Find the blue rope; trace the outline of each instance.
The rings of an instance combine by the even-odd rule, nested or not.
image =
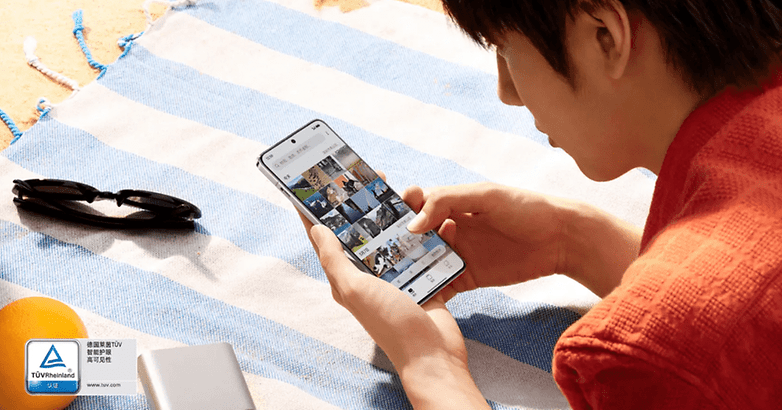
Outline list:
[[[40,120],[45,116],[48,114],[51,109],[51,107],[41,105],[47,100],[43,98],[41,98],[35,108],[40,113],[39,117],[39,121]]]
[[[120,59],[124,57],[129,53],[134,41],[141,36],[144,32],[143,31],[138,33],[128,35],[119,39],[118,42],[118,46],[123,49],[123,53],[117,58]]]
[[[0,108],[0,117],[10,130],[14,137],[10,143],[12,144],[16,142],[23,134],[18,128],[12,119]]]
[[[83,32],[84,28],[83,23],[83,14],[82,10],[78,10],[73,13],[72,17],[75,25],[74,26],[73,33],[75,36],[83,53],[84,53],[89,65],[94,68],[100,70],[99,79],[104,75],[108,67],[96,61],[93,57],[85,42]]]

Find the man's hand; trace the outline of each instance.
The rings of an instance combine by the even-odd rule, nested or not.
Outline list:
[[[407,227],[415,234],[438,228],[440,236],[456,250],[466,263],[466,271],[442,292],[447,299],[457,293],[483,287],[500,286],[518,283],[566,270],[565,235],[569,208],[541,195],[489,183],[447,187],[429,190],[425,193],[419,187],[410,187],[402,196],[419,215]]]
[[[340,240],[324,225],[313,226],[302,217],[331,286],[334,299],[348,310],[358,320],[393,363],[399,374],[408,397],[415,408],[441,409],[460,408],[488,408],[469,372],[464,339],[454,319],[445,306],[442,295],[436,295],[422,306],[417,305],[411,298],[389,283],[359,270],[353,264],[344,254]]]
[[[584,285],[599,296],[604,297],[619,284],[626,268],[637,257],[641,234],[641,230],[591,206],[575,201],[558,198],[490,183],[436,188],[425,192],[421,188],[412,187],[405,191],[403,198],[419,215],[407,226],[412,233],[421,233],[436,228],[442,238],[451,245],[465,261],[467,271],[439,293],[446,300],[458,293],[482,287],[509,285],[556,273],[566,274]]]
[[[324,225],[314,226],[307,218],[300,214],[301,219],[314,246],[331,286],[333,298],[356,318],[395,366],[409,399],[416,409],[489,408],[469,373],[466,348],[461,332],[452,316],[445,306],[445,295],[441,291],[422,306],[417,305],[410,297],[389,283],[357,269],[344,253],[340,240]]]

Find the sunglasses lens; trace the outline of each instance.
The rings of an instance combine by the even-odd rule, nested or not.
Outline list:
[[[12,191],[17,195],[33,196],[43,198],[69,200],[85,200],[90,201],[94,199],[95,195],[98,191],[94,188],[88,185],[64,180],[48,179],[50,180],[14,180],[15,185]]]
[[[121,196],[123,192],[127,192],[128,196],[124,198],[123,203],[144,209],[150,210],[170,217],[190,220],[201,217],[201,212],[196,206],[177,198],[166,195],[144,191],[119,191]]]
[[[128,196],[125,200],[125,202],[133,204],[144,205],[148,205],[156,207],[167,208],[174,208],[178,205],[169,200],[153,197]]]
[[[79,196],[83,195],[83,192],[73,187],[65,186],[55,186],[39,185],[34,187],[35,190],[40,193],[47,194],[63,195],[72,196]]]

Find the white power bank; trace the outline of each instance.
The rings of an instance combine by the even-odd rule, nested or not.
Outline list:
[[[138,373],[143,386],[149,407],[154,410],[255,410],[255,406],[231,345],[226,342],[208,345],[194,346],[149,351],[138,356]]]

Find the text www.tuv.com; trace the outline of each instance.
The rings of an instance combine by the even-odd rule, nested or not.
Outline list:
[[[121,384],[119,383],[87,383],[86,385],[89,387],[121,387]]]

